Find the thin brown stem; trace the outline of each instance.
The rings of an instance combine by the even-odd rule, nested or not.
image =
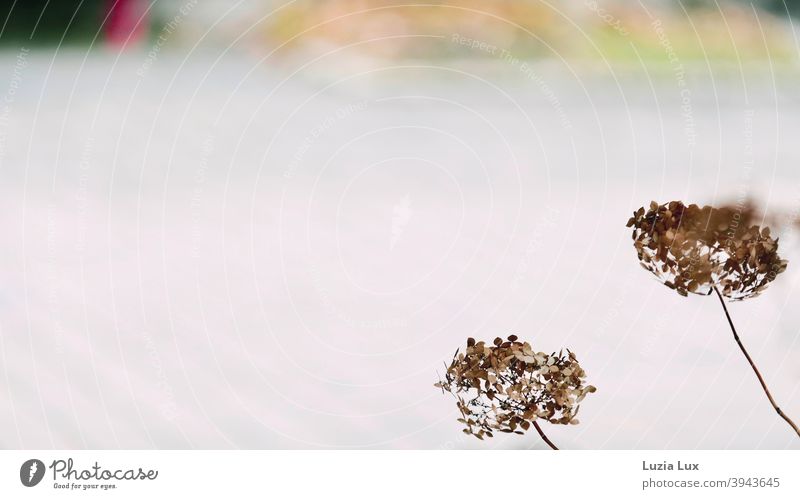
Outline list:
[[[729,324],[733,333],[734,338],[750,365],[755,373],[769,401],[780,417],[784,419],[794,430],[800,438],[800,430],[796,424],[780,409],[771,394],[761,374],[743,345],[739,337],[726,306],[723,296],[716,287],[713,288],[717,295],[723,308]]]
[[[540,436],[544,441],[546,443],[554,450],[559,450],[549,439],[544,433],[541,428],[536,421],[533,421],[533,425],[539,434]]]

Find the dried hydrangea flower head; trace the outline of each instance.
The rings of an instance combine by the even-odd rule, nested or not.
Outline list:
[[[778,407],[757,367],[739,337],[725,303],[725,298],[732,301],[741,300],[759,295],[778,275],[786,270],[787,262],[778,256],[778,240],[773,238],[768,227],[762,228],[755,222],[757,218],[752,203],[741,207],[729,207],[713,208],[709,206],[686,205],[678,200],[660,205],[653,200],[647,210],[640,207],[626,223],[634,229],[632,235],[640,264],[659,278],[663,283],[683,296],[694,293],[707,295],[716,292],[736,342],[757,377],[762,389],[778,415],[786,421],[800,438],[800,428]]]
[[[462,417],[457,420],[467,426],[463,431],[480,439],[491,437],[495,431],[521,434],[533,426],[551,447],[556,448],[544,435],[536,421],[541,419],[555,424],[578,424],[577,416],[580,403],[587,394],[596,391],[595,387],[584,384],[585,372],[571,351],[548,354],[534,351],[529,343],[520,341],[513,334],[505,341],[497,337],[491,345],[469,338],[465,352],[457,352],[447,369],[444,380],[434,385],[453,394]]]
[[[633,240],[641,265],[654,274],[666,285],[684,296],[693,293],[708,295],[716,287],[722,295],[732,300],[740,300],[758,295],[786,268],[787,262],[778,256],[778,240],[772,238],[768,227],[762,228],[754,224],[755,216],[753,206],[713,208],[709,206],[686,205],[678,200],[661,205],[653,201],[648,209],[638,208],[626,225],[633,228]]]

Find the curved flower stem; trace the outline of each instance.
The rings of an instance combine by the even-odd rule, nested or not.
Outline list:
[[[533,425],[539,434],[542,439],[554,450],[559,450],[548,438],[544,433],[541,428],[536,421],[533,421]]]
[[[756,375],[765,393],[771,404],[781,418],[783,418],[794,430],[800,438],[800,430],[796,424],[779,408],[772,396],[762,376],[748,353],[742,343],[738,335],[726,306],[723,297],[717,288],[713,288],[717,295],[724,310],[735,340],[752,368]]]

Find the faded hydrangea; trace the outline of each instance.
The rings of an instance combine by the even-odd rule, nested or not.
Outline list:
[[[495,431],[522,434],[540,419],[556,424],[578,424],[577,416],[580,403],[587,394],[596,391],[595,387],[584,384],[585,373],[571,351],[548,354],[534,351],[529,343],[520,341],[512,334],[506,342],[497,337],[491,345],[469,338],[466,351],[462,353],[457,352],[447,369],[444,380],[434,385],[452,393],[456,398],[461,417],[457,420],[467,426],[463,431],[480,439],[491,437]]]
[[[721,304],[735,341],[755,374],[769,402],[780,417],[800,436],[800,427],[778,406],[756,364],[745,348],[726,305],[726,298],[732,301],[741,300],[759,295],[787,266],[787,262],[778,256],[778,239],[772,237],[769,227],[761,227],[752,204],[736,207],[724,206],[718,209],[708,206],[686,205],[677,200],[661,205],[653,201],[647,210],[639,208],[628,221],[627,226],[633,228],[632,237],[641,265],[656,276],[666,285],[686,297],[688,293],[705,294],[716,293]]]
[[[709,295],[715,287],[728,299],[741,300],[758,295],[786,268],[787,262],[778,256],[778,240],[772,238],[769,228],[757,226],[752,206],[714,208],[710,206],[686,205],[677,200],[661,205],[652,201],[649,209],[639,208],[628,221],[627,226],[633,228],[633,240],[641,265],[654,274],[666,285],[685,297],[690,293]]]

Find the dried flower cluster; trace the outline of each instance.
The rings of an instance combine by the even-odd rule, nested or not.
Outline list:
[[[457,398],[457,405],[462,417],[457,420],[466,425],[465,433],[473,435],[480,439],[493,436],[494,431],[522,434],[539,418],[556,424],[578,424],[577,415],[580,403],[587,393],[595,392],[595,387],[583,384],[585,373],[572,352],[547,354],[534,351],[528,342],[521,342],[512,334],[506,342],[497,337],[491,347],[482,341],[476,342],[473,338],[468,339],[466,353],[457,352],[447,370],[444,380],[434,385],[451,393]]]
[[[787,262],[778,256],[778,240],[772,238],[768,227],[761,228],[753,223],[755,218],[752,207],[737,208],[733,207],[713,208],[709,206],[685,205],[678,200],[661,205],[653,201],[648,209],[639,208],[629,220],[626,226],[633,227],[633,240],[642,266],[654,274],[666,285],[686,297],[688,293],[709,294],[715,286],[724,296],[732,300],[740,300],[758,295],[786,268]]]

